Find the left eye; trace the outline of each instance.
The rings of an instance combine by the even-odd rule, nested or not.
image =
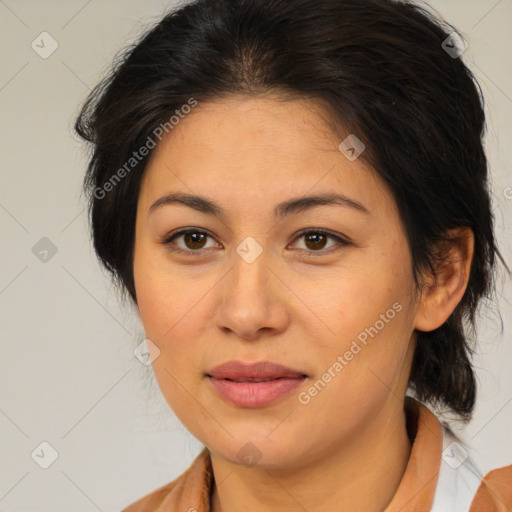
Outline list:
[[[169,236],[162,241],[162,245],[167,245],[171,251],[191,255],[198,255],[202,249],[212,248],[206,246],[206,240],[211,237],[207,232],[197,229],[186,229],[173,234]],[[343,246],[349,245],[351,243],[341,237],[321,229],[311,229],[298,234],[294,241],[304,239],[305,248],[298,248],[301,250],[305,250],[309,252],[325,252],[327,239],[337,242],[326,248],[331,248],[337,244]],[[181,238],[184,245],[180,247],[175,241]]]
[[[302,233],[294,240],[299,240],[304,238],[304,243],[306,247],[305,251],[306,250],[313,252],[319,252],[325,249],[325,244],[328,239],[334,240],[336,242],[327,248],[330,248],[336,245],[336,243],[340,245],[348,245],[349,242],[338,236],[324,230],[317,229],[315,230],[310,230]]]

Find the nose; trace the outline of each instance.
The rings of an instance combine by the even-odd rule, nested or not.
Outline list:
[[[215,323],[225,334],[230,334],[244,340],[253,341],[278,334],[285,330],[289,322],[289,312],[286,304],[290,293],[279,274],[279,265],[272,263],[269,252],[264,249],[255,259],[245,256],[242,248],[239,253],[234,251],[230,270],[219,285],[217,290],[218,294]]]

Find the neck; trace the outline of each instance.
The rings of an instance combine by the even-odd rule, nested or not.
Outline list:
[[[328,453],[318,453],[304,465],[269,470],[256,466],[249,468],[234,464],[211,453],[212,466],[215,482],[212,492],[211,512],[239,512],[241,503],[245,512],[275,511],[284,512],[302,510],[323,510],[361,512],[382,512],[392,499],[399,485],[410,457],[411,445],[407,432],[405,411],[394,397],[380,412],[369,425],[357,432],[351,440],[338,447],[332,447]]]

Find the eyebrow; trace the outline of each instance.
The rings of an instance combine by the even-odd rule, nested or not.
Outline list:
[[[348,207],[365,214],[371,213],[364,205],[359,202],[339,193],[323,193],[321,194],[296,197],[280,203],[274,209],[273,214],[275,218],[280,219],[292,214],[297,214],[320,205]],[[203,196],[181,193],[171,193],[156,200],[150,207],[148,211],[148,215],[163,206],[179,203],[203,213],[220,218],[226,218],[226,211],[220,206],[214,202]]]

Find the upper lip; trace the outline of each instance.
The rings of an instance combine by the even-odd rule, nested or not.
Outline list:
[[[267,379],[288,377],[289,378],[297,378],[307,376],[304,372],[298,371],[272,362],[264,361],[252,363],[245,363],[233,360],[229,361],[217,366],[208,372],[206,376],[222,379],[240,380],[249,379]]]

